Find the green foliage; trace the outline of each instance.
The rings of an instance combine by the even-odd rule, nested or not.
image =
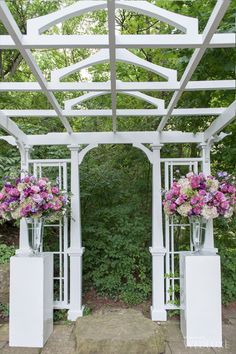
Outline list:
[[[0,264],[5,264],[9,262],[11,255],[12,257],[15,253],[15,247],[13,246],[8,246],[4,244],[0,244]]]
[[[83,312],[83,316],[87,316],[91,314],[92,314],[92,309],[90,307],[86,306],[85,305]]]
[[[231,249],[227,248],[225,249],[220,251],[221,260],[222,280],[222,300],[224,304],[227,304],[233,301],[235,301],[236,297],[236,261],[235,263],[236,257],[236,249]]]
[[[56,322],[67,321],[67,310],[65,309],[56,309],[55,311],[54,309],[53,316],[53,321]]]
[[[143,301],[151,295],[151,259],[148,249],[151,241],[151,167],[143,153],[131,147],[110,145],[100,147],[87,155],[81,166],[81,202],[83,241],[86,251],[84,255],[84,288],[94,287],[99,294],[121,299],[128,303],[134,304]],[[222,269],[223,301],[227,302],[236,299],[234,286],[235,280],[233,273],[235,252],[235,223],[228,224],[216,221],[215,227],[217,245],[222,256]],[[207,50],[191,80],[218,80],[235,78],[234,68],[236,59],[236,52],[231,48],[213,48]],[[175,34],[180,32],[164,22],[126,10],[116,10],[117,29],[122,34]],[[107,34],[107,13],[103,10],[89,13],[84,16],[77,16],[49,29],[45,34]],[[26,33],[26,19],[48,14],[63,6],[73,4],[75,0],[15,0],[7,2],[22,33]],[[49,80],[51,70],[68,66],[88,57],[92,53],[87,49],[75,49],[64,50],[34,50],[33,53],[45,77]],[[146,49],[129,49],[133,53],[150,62],[177,70],[180,79],[194,50],[184,49],[176,50],[172,48]],[[202,32],[215,4],[215,0],[201,1],[183,0],[179,1],[159,0],[151,0],[150,2],[171,11],[198,18],[200,32]],[[236,123],[234,122],[224,130],[231,134],[212,148],[213,173],[223,169],[236,174],[236,149],[235,145]],[[210,91],[183,92],[177,107],[227,107],[234,99],[234,91]],[[34,81],[35,79],[18,51],[2,50],[0,54],[0,81]],[[50,109],[51,107],[44,95],[37,92],[1,92],[0,109]],[[25,132],[31,134],[42,134],[54,131],[60,132],[65,130],[57,118],[20,118],[16,121]],[[117,79],[125,81],[143,82],[162,81],[162,77],[133,65],[117,63]],[[19,151],[4,141],[0,141],[0,179],[20,169],[20,160]],[[166,128],[171,130],[194,131],[203,131],[213,121],[213,117],[171,117]],[[74,131],[107,131],[112,129],[112,119],[103,117],[71,117],[70,122]],[[69,82],[96,81],[100,82],[110,80],[109,65],[104,63],[73,74],[62,80]],[[118,119],[118,131],[143,130],[156,130],[160,117],[124,117]],[[174,145],[169,144],[162,147],[162,157],[195,157],[200,155],[195,144],[187,145],[180,144]],[[34,148],[31,158],[69,158],[69,150],[64,146],[43,146]],[[218,28],[218,32],[234,32],[235,14],[236,1],[232,0],[229,8]],[[117,101],[118,108],[151,108],[150,104],[132,97],[118,94]],[[111,98],[108,94],[82,103],[81,108],[88,109],[111,108]],[[175,249],[185,250],[189,241],[189,229],[175,231]],[[44,242],[45,250],[56,250],[57,244],[56,231],[45,230]],[[55,95],[62,107],[64,100],[83,94],[76,92],[56,92]],[[147,92],[154,97],[164,99],[167,108],[172,92]],[[5,248],[0,257],[7,259],[15,252]],[[64,319],[66,313],[58,311],[54,314],[58,320]],[[0,34],[6,34],[4,27],[0,22]],[[54,178],[51,171],[48,171],[50,178]],[[56,273],[59,268],[56,260]]]
[[[9,304],[4,304],[0,303],[0,317],[4,317],[2,318],[7,319],[9,316]]]

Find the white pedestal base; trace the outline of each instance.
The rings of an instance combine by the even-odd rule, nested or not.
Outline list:
[[[222,326],[221,303],[221,286],[220,263],[220,257],[217,255],[190,255],[184,253],[180,255],[180,296],[181,304],[180,308],[181,322],[181,329],[186,346],[203,347],[222,347]]]
[[[151,305],[150,309],[151,317],[152,321],[166,321],[167,319],[167,311],[165,310],[155,310]]]
[[[74,310],[69,310],[68,313],[67,317],[69,321],[76,321],[77,318],[82,317],[83,317],[84,306],[82,306],[81,310],[77,310],[73,311]]]
[[[11,257],[10,266],[10,314],[9,337],[9,345],[20,347],[43,347],[53,330],[53,256],[49,253],[45,253],[38,256],[17,256]]]

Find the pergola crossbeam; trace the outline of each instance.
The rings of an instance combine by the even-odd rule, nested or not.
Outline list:
[[[165,81],[157,82],[126,82],[116,81],[116,92],[129,91],[174,91],[180,89],[180,82],[169,82]],[[47,87],[48,91],[106,91],[109,93],[111,89],[110,86],[110,82],[48,82]],[[236,80],[208,80],[204,81],[189,81],[185,88],[185,91],[216,90],[235,90],[236,86]],[[38,82],[0,82],[0,92],[9,91],[41,91],[41,88]]]
[[[224,112],[226,108],[181,108],[177,109],[174,109],[171,114],[173,116],[211,116],[218,115]],[[66,109],[61,112],[68,117],[94,117],[98,116],[105,117],[112,117],[113,113],[111,109],[88,109],[90,110],[82,109],[78,110],[74,109]],[[3,110],[4,114],[8,115],[10,117],[57,117],[57,112],[54,110]],[[131,117],[140,116],[162,116],[167,113],[167,109],[116,109],[117,116],[127,116],[125,117],[133,116]]]
[[[67,119],[63,116],[61,108],[54,95],[52,92],[48,91],[47,86],[47,82],[35,60],[30,50],[26,49],[22,46],[22,35],[14,19],[5,2],[2,0],[0,3],[0,17],[4,25],[13,39],[18,49],[21,53],[22,57],[23,57],[30,68],[33,74],[37,80],[40,87],[42,91],[45,95],[50,103],[57,113],[57,114],[68,133],[72,133],[72,129]]]
[[[236,118],[236,99],[228,108],[224,110],[220,116],[214,121],[213,122],[207,130],[205,131],[204,138],[206,141],[213,137],[220,132]]]
[[[27,144],[27,135],[18,127],[16,123],[9,118],[4,112],[0,110],[0,128],[1,128],[6,132],[12,136],[18,141],[24,144]]]
[[[167,123],[168,120],[173,110],[176,106],[180,98],[193,74],[204,54],[214,34],[230,3],[230,0],[218,0],[208,21],[203,33],[203,43],[201,47],[196,49],[195,50],[186,68],[180,81],[180,89],[174,93],[170,102],[167,109],[167,113],[162,119],[158,127],[158,131],[162,131]]]
[[[109,48],[109,41],[107,35],[45,35],[33,36],[29,35],[22,35],[22,46],[26,49],[46,49],[77,48]],[[202,34],[191,36],[184,34],[173,35],[173,34],[167,35],[116,35],[116,48],[177,48],[181,49],[188,48],[200,48],[203,43],[203,39]],[[235,47],[236,42],[235,33],[218,33],[213,35],[212,39],[208,45],[209,48],[230,48]],[[0,49],[17,49],[17,47],[10,35],[0,35]]]

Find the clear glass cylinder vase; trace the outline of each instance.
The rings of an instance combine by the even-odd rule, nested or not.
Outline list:
[[[28,237],[29,245],[32,250],[34,255],[38,255],[40,252],[40,248],[41,250],[43,236],[44,226],[44,218],[25,218],[26,221],[28,233]]]
[[[190,234],[191,242],[194,248],[194,250],[196,253],[200,252],[204,244],[205,241],[206,225],[207,220],[202,217],[191,217],[189,218],[190,224]]]

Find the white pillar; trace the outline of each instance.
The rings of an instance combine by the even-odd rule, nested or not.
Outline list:
[[[152,298],[151,317],[153,321],[166,321],[167,315],[165,308],[164,273],[164,258],[166,251],[163,245],[163,233],[162,210],[161,176],[161,169],[160,152],[162,145],[156,145],[152,147],[152,165],[153,163],[152,172],[152,246],[150,249],[152,256]]]
[[[74,321],[79,317],[83,317],[82,296],[82,255],[85,248],[82,248],[81,233],[80,203],[80,193],[79,170],[79,153],[80,145],[70,145],[69,148],[71,152],[71,194],[72,192],[71,201],[71,209],[70,232],[70,248],[68,249],[68,253],[70,257],[70,307],[68,313],[68,319]]]
[[[24,256],[32,254],[32,251],[29,246],[28,235],[27,226],[25,220],[25,218],[24,218],[20,220],[20,226],[19,245],[19,249],[16,250],[16,254],[19,255],[24,255]],[[30,151],[32,148],[32,146],[24,146],[20,144],[18,145],[21,157],[21,177],[25,177],[25,172],[28,172],[29,168]]]
[[[218,252],[218,249],[214,247],[214,239],[213,224],[213,220],[209,220],[207,223],[206,229],[205,242],[202,251],[204,253],[214,253],[214,254]],[[203,163],[202,169],[204,174],[207,176],[211,174],[210,152],[211,148],[211,144],[201,144],[202,152]]]

